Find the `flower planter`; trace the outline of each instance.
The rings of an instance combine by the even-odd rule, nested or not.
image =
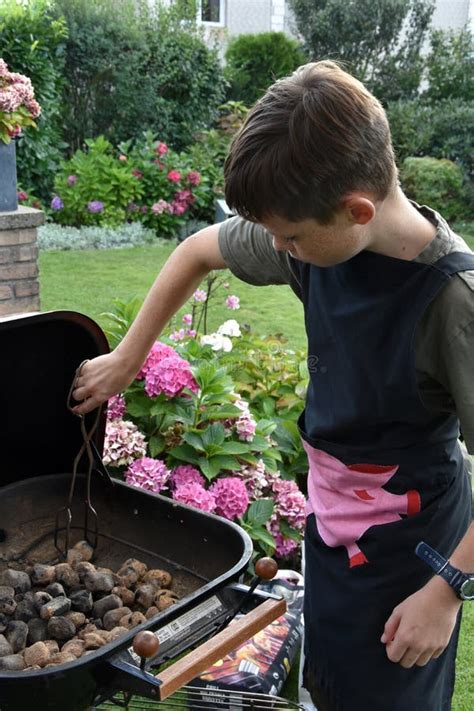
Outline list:
[[[7,144],[0,140],[0,212],[9,212],[17,210],[18,206],[17,191],[16,160],[15,153],[15,140]]]

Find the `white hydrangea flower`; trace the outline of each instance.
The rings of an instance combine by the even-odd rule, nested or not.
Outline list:
[[[232,343],[230,339],[226,336],[222,335],[218,333],[215,333],[204,336],[202,336],[200,341],[201,345],[210,345],[213,351],[218,351],[222,350],[225,352],[230,352],[232,349]]]
[[[226,321],[218,327],[217,333],[224,336],[235,337],[240,337],[241,333],[239,323],[235,319],[231,319]]]

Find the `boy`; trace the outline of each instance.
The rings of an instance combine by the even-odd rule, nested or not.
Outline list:
[[[438,214],[409,202],[399,187],[387,118],[379,103],[360,83],[330,61],[305,65],[291,76],[275,83],[254,107],[231,147],[225,169],[227,202],[240,216],[200,231],[177,248],[158,277],[129,333],[113,353],[86,363],[74,391],[78,413],[86,413],[130,384],[159,333],[210,270],[230,267],[237,276],[254,284],[289,283],[304,303],[311,385],[299,426],[309,461],[305,601],[305,682],[319,711],[445,711],[450,709],[461,602],[455,590],[415,555],[415,547],[423,539],[462,571],[474,571],[474,527],[470,526],[470,488],[466,465],[458,443],[459,419],[469,450],[474,453],[472,345],[474,341],[474,255]]]

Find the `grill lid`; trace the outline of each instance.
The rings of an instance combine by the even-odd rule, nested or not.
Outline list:
[[[34,476],[71,471],[74,458],[82,443],[79,420],[67,410],[67,397],[76,369],[82,361],[108,352],[109,348],[105,335],[98,325],[87,316],[71,311],[55,311],[0,320],[0,450],[2,454],[2,464],[0,470],[0,486]],[[102,454],[105,427],[105,407],[94,439],[98,450]],[[94,412],[87,416],[88,428],[92,423]]]

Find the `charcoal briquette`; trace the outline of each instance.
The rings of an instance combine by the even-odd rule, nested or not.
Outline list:
[[[40,617],[45,620],[49,620],[55,616],[60,616],[67,612],[71,609],[71,600],[62,596],[54,598],[41,607],[40,612]]]
[[[31,590],[31,581],[29,575],[24,571],[9,569],[5,569],[0,575],[0,586],[9,586],[14,588],[15,594],[24,593]]]
[[[28,634],[28,626],[25,622],[18,620],[12,620],[6,629],[5,636],[12,648],[14,654],[16,654],[24,649],[26,645]]]
[[[65,640],[70,640],[76,633],[76,628],[73,622],[69,619],[59,616],[51,618],[48,623],[48,632],[51,636],[53,638],[60,641]]]
[[[30,645],[40,641],[45,641],[48,637],[47,627],[47,623],[45,620],[38,618],[32,618],[28,623],[28,631],[27,644]]]
[[[93,598],[91,592],[87,590],[80,590],[70,593],[71,608],[76,611],[81,612],[86,614],[92,610],[93,606]]]
[[[65,596],[66,594],[65,590],[62,584],[55,582],[47,586],[46,591],[48,593],[54,598],[61,596]]]

